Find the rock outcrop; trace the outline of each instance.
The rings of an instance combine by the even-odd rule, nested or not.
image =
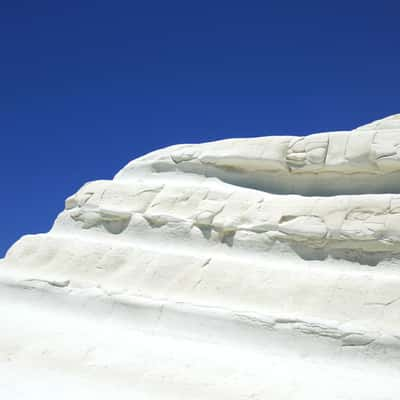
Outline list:
[[[56,366],[58,379],[66,384],[69,368],[77,371],[73,380],[74,394],[83,390],[82,375],[96,393],[104,395],[118,383],[122,398],[189,399],[396,399],[400,397],[400,154],[400,114],[345,132],[319,133],[303,137],[285,136],[226,140],[195,145],[179,145],[159,150],[128,163],[111,181],[91,181],[66,200],[65,208],[49,233],[25,236],[11,248],[0,265],[1,301],[8,329],[0,341],[0,374],[2,358],[17,369],[26,370],[31,361],[45,372]],[[4,393],[14,388],[11,377]]]

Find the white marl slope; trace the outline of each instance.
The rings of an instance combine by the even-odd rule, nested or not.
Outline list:
[[[195,145],[179,145],[159,150],[132,161],[111,180],[90,182],[66,200],[66,206],[49,233],[25,236],[12,247],[0,265],[1,303],[4,326],[0,335],[0,393],[6,398],[46,398],[56,391],[62,399],[73,396],[112,397],[144,399],[399,399],[400,391],[400,115],[395,115],[348,132],[319,133],[303,137],[270,137],[226,140]]]

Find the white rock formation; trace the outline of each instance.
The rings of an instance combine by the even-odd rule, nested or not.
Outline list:
[[[49,233],[25,236],[11,248],[0,265],[2,327],[0,337],[0,396],[7,399],[40,398],[77,398],[194,399],[301,399],[398,400],[400,390],[400,114],[347,132],[320,133],[304,137],[270,137],[226,140],[196,145],[179,145],[156,151],[129,163],[110,181],[91,181],[66,200],[66,206]]]

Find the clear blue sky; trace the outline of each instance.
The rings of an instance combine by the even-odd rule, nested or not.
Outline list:
[[[88,180],[111,177],[128,161],[153,149],[176,143],[205,141],[229,137],[240,137],[274,134],[302,134],[326,130],[348,129],[400,111],[400,1],[338,1],[164,1],[73,1],[31,1],[7,0],[0,2],[0,37],[1,205],[0,257],[22,234],[47,231],[66,198]]]

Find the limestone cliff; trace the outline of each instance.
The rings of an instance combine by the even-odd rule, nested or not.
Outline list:
[[[0,279],[9,329],[24,329],[31,338],[52,334],[55,339],[48,346],[57,365],[75,365],[78,370],[92,365],[90,378],[97,386],[106,364],[113,381],[119,381],[128,395],[134,393],[138,398],[233,399],[397,399],[400,395],[400,146],[400,114],[349,131],[312,134],[304,137],[284,136],[225,140],[209,143],[172,146],[146,155],[129,163],[111,180],[88,182],[75,194],[67,198],[64,211],[59,215],[49,233],[25,236],[14,245],[1,263]],[[24,334],[16,339],[11,335],[0,339],[0,354],[15,354],[15,348],[45,368],[51,364],[43,354],[43,342],[30,347]],[[32,315],[33,326],[22,325],[17,312],[6,312],[15,302]],[[60,344],[57,326],[44,322],[53,317],[70,337],[66,351]],[[134,377],[135,385],[125,380],[128,375]]]

